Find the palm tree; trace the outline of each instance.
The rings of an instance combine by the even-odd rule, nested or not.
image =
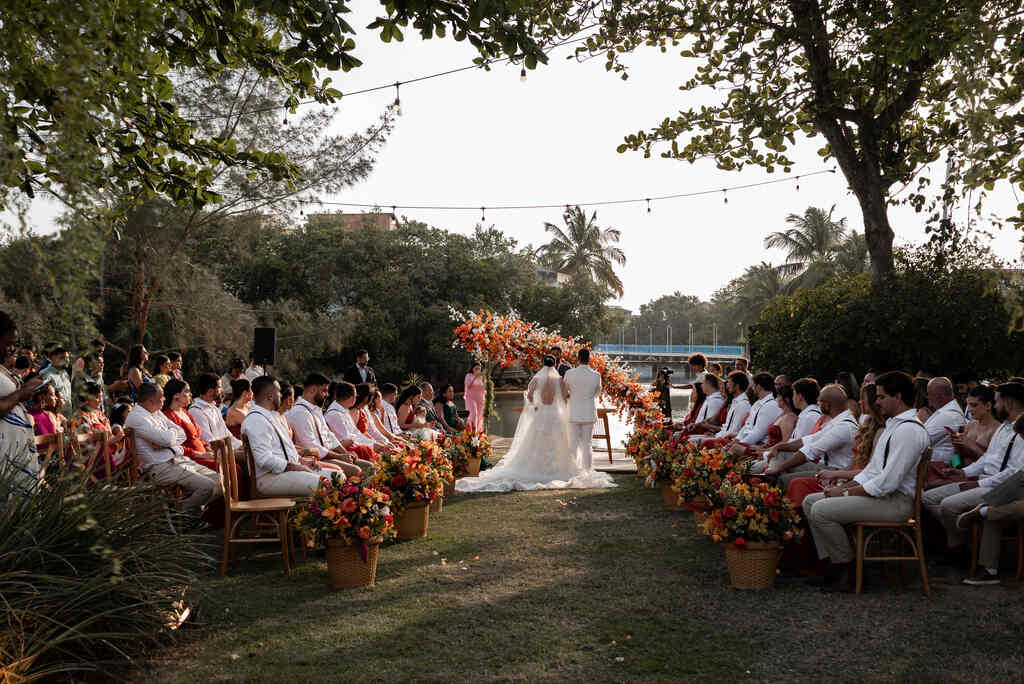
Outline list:
[[[552,241],[540,249],[544,262],[559,271],[587,277],[621,298],[623,292],[622,282],[614,271],[613,264],[623,265],[626,260],[623,250],[613,245],[620,240],[620,231],[612,228],[600,228],[596,223],[596,211],[588,219],[580,206],[566,209],[563,218],[566,226],[565,230],[551,223],[544,223],[545,230],[553,235]]]
[[[870,267],[869,251],[865,235],[854,231],[849,234],[836,250],[835,259],[836,272],[843,274],[857,274],[867,272]]]
[[[788,282],[778,267],[766,262],[762,262],[755,266],[748,267],[744,273],[739,279],[736,295],[736,303],[745,320],[756,320],[762,309],[777,297],[786,294],[788,290]]]
[[[782,275],[792,277],[789,285],[791,291],[804,287],[812,287],[822,283],[835,273],[835,256],[847,235],[845,217],[834,221],[832,217],[835,205],[828,212],[816,207],[808,207],[803,215],[789,214],[785,221],[792,227],[784,231],[771,233],[764,240],[765,249],[780,248],[786,251],[787,258],[785,263],[777,267]]]

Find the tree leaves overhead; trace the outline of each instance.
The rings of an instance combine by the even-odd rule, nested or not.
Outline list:
[[[296,180],[301,171],[284,156],[238,146],[230,136],[197,136],[202,126],[179,108],[175,98],[176,78],[217,79],[226,73],[246,70],[279,83],[284,95],[277,103],[293,110],[302,98],[330,104],[343,95],[321,76],[322,69],[348,71],[362,64],[356,55],[355,30],[345,19],[352,3],[342,0],[224,0],[216,3],[187,0],[106,0],[68,3],[61,0],[24,0],[0,13],[0,129],[5,152],[0,158],[0,209],[21,193],[31,195],[44,188],[73,205],[112,184],[137,198],[159,196],[201,207],[220,198],[209,190],[215,164],[265,172],[276,179]],[[540,46],[529,36],[521,3],[507,0],[382,2],[372,28],[386,27],[387,36],[401,40],[401,27],[412,25],[425,38],[453,33],[472,42],[483,59],[526,54],[545,62]]]

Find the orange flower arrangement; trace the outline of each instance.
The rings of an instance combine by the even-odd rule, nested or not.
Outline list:
[[[686,501],[691,508],[704,507],[700,502],[706,502],[713,506],[719,503],[719,490],[725,482],[736,483],[740,482],[749,474],[751,462],[736,458],[720,449],[703,449],[699,445],[683,442],[681,449],[684,455],[674,463],[671,475],[674,490]]]
[[[441,447],[433,442],[424,441],[417,444],[405,444],[396,452],[382,454],[381,460],[371,482],[374,486],[389,494],[395,514],[399,513],[410,504],[419,502],[428,503],[443,492],[443,479],[435,461],[441,454]]]
[[[391,498],[387,492],[364,481],[361,476],[353,476],[344,481],[338,472],[332,472],[330,479],[322,477],[319,486],[308,500],[300,505],[300,509],[293,519],[293,524],[310,546],[320,544],[329,539],[342,539],[348,544],[358,544],[362,546],[365,560],[365,545],[368,540],[392,536],[394,520],[391,508]]]
[[[750,542],[772,542],[781,543],[800,538],[804,531],[798,526],[799,515],[792,503],[776,487],[752,477],[748,482],[726,480],[716,494],[717,504],[706,520],[702,531],[718,543],[731,543],[737,548],[743,548]]]
[[[449,461],[455,475],[465,475],[467,471],[468,461],[473,458],[479,458],[486,461],[492,454],[492,446],[486,433],[482,432],[478,433],[463,431],[443,441],[444,455]]]

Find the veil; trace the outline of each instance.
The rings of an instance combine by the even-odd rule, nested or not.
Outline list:
[[[536,415],[541,410],[555,410],[559,424],[564,426],[568,436],[568,405],[562,393],[562,379],[554,367],[544,366],[534,375],[523,394],[523,409],[507,454],[518,454],[531,434]],[[551,403],[544,403],[547,399]]]

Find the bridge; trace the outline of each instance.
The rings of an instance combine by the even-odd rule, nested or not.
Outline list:
[[[739,345],[679,345],[601,344],[595,346],[595,350],[611,357],[618,357],[630,363],[635,369],[650,363],[652,378],[662,366],[675,367],[689,374],[686,360],[690,355],[698,353],[704,354],[711,363],[715,361],[725,364],[733,364],[737,358],[746,357],[744,346]]]

